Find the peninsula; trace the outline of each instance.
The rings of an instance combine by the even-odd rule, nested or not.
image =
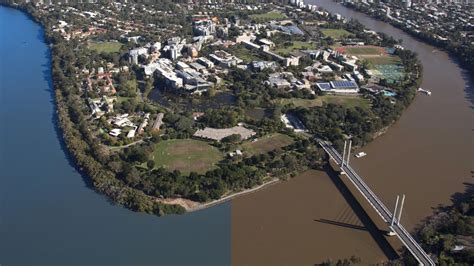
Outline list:
[[[95,189],[115,202],[133,210],[161,215],[195,210],[295,175],[310,168],[322,169],[328,158],[314,137],[330,141],[341,151],[345,139],[351,139],[354,146],[362,146],[384,132],[401,114],[414,98],[421,79],[421,67],[415,55],[391,37],[365,29],[361,24],[299,1],[292,1],[291,5],[267,1],[255,1],[251,4],[198,1],[172,1],[80,3],[38,2],[4,0],[0,3],[24,10],[43,26],[51,48],[52,72],[58,120],[68,150],[77,166],[91,181]]]

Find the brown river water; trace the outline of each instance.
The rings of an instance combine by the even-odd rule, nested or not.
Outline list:
[[[440,205],[450,204],[456,193],[463,192],[473,182],[474,150],[473,136],[474,124],[474,81],[448,54],[418,40],[386,23],[380,22],[328,0],[324,1],[309,1],[346,18],[355,18],[370,29],[386,33],[397,39],[403,39],[403,46],[417,52],[424,68],[422,87],[433,91],[431,96],[420,94],[397,122],[385,134],[361,149],[369,155],[359,159],[351,157],[351,164],[379,197],[389,208],[393,208],[397,193],[406,195],[402,221],[407,229],[413,230]],[[338,177],[330,172],[310,171],[289,181],[274,185],[262,191],[232,200],[232,264],[237,265],[313,265],[330,258],[335,259],[357,255],[364,264],[380,262],[396,256],[387,241],[364,211],[365,203],[360,204],[347,190]]]

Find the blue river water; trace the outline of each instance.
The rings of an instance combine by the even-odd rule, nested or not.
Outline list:
[[[223,204],[206,210],[179,216],[175,215],[159,217],[133,212],[114,205],[88,187],[84,179],[71,164],[62,146],[55,124],[55,114],[51,81],[49,48],[45,43],[42,28],[22,12],[10,8],[0,7],[0,266],[25,265],[230,265],[230,204]]]

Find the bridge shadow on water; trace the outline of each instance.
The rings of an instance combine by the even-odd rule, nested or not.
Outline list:
[[[355,230],[363,230],[368,232],[375,241],[386,257],[390,260],[394,260],[399,258],[397,253],[390,244],[384,236],[385,230],[379,230],[376,225],[371,219],[362,206],[351,192],[342,181],[339,176],[330,166],[326,166],[324,170],[329,176],[331,180],[355,214],[362,224],[363,225],[357,225],[325,219],[315,219],[314,221],[331,225],[344,227]]]
[[[327,224],[334,225],[347,228],[364,231],[368,231],[366,227],[358,225],[351,224],[337,221],[330,220],[324,219],[315,219],[314,221]]]

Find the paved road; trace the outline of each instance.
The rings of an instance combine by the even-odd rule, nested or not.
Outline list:
[[[355,171],[351,167],[344,164],[344,165],[341,169],[374,209],[396,234],[405,246],[418,261],[421,265],[436,265],[433,261],[426,253],[406,230],[396,219],[394,225],[390,226],[392,218],[392,214]],[[342,160],[342,156],[333,148],[331,144],[318,138],[318,141],[321,146],[338,165],[341,166]]]

